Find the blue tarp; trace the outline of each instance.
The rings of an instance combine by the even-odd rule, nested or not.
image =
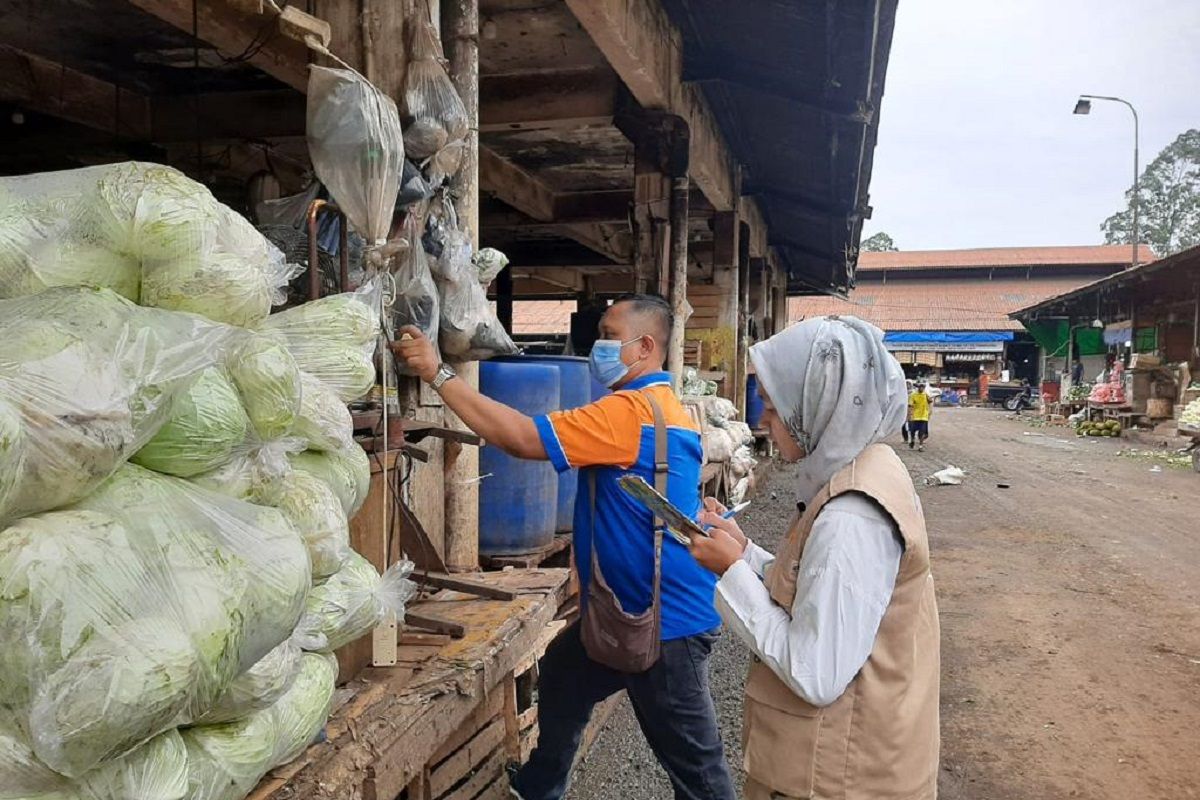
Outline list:
[[[884,340],[885,344],[948,344],[985,343],[1008,341],[1013,340],[1014,334],[1010,331],[938,331],[936,332],[890,332],[885,334]]]

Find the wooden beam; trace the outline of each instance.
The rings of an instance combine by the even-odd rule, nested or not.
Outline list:
[[[149,98],[36,55],[0,44],[0,100],[121,137],[140,140],[149,139],[151,112]]]
[[[247,14],[217,0],[127,0],[134,6],[186,33],[193,33],[193,11],[197,37],[213,46],[225,56],[231,58],[244,56],[246,61],[291,87],[303,91],[307,87],[309,54],[305,45],[281,34],[277,16]]]
[[[292,90],[268,90],[154,97],[151,110],[151,139],[158,142],[189,141],[197,138],[205,140],[235,140],[304,137],[306,121],[306,103],[304,95]]]
[[[574,129],[587,126],[608,124],[612,122],[619,82],[612,70],[574,70],[565,72],[486,76],[481,76],[480,132],[519,130],[556,129]]]
[[[607,191],[563,193],[556,195],[554,202],[554,219],[559,221],[585,223],[604,223],[621,224],[628,223],[634,198],[633,192],[623,189]]]

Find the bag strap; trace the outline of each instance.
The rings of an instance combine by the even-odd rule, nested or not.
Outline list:
[[[669,486],[669,457],[667,427],[665,421],[665,416],[659,403],[648,391],[642,391],[651,408],[655,430],[654,471],[654,484],[656,490],[666,498]],[[661,570],[664,522],[656,514],[653,520],[655,539],[652,605],[656,619],[656,627],[660,626],[661,612]],[[589,510],[589,545],[593,574],[601,574],[595,544],[597,488],[595,468],[588,468]]]

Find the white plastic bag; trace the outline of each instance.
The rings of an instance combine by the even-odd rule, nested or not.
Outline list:
[[[340,570],[310,591],[305,613],[297,626],[294,639],[304,650],[318,652],[330,652],[361,637],[375,628],[389,611],[402,621],[405,605],[416,592],[416,585],[407,579],[414,569],[413,562],[403,561],[392,566],[381,576],[372,564],[356,552],[351,552]]]
[[[287,691],[295,680],[301,661],[301,649],[290,637],[271,651],[247,670],[235,678],[228,688],[200,720],[199,724],[210,725],[233,721],[275,704]]]
[[[335,392],[312,375],[301,372],[301,404],[292,431],[294,437],[304,442],[308,449],[324,451],[335,450],[354,445],[353,434],[353,420],[346,405]]]
[[[308,473],[324,482],[339,499],[348,518],[353,518],[363,504],[370,489],[371,471],[370,457],[356,442],[345,448],[327,451],[307,450],[290,456],[292,469]]]
[[[410,158],[426,162],[431,183],[436,186],[459,169],[470,122],[465,107],[446,71],[441,45],[436,30],[422,13],[412,29],[409,46],[410,61],[407,68],[403,98],[404,143]]]

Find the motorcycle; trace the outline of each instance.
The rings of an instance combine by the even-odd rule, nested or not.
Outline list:
[[[1013,394],[1003,401],[1004,408],[1011,412],[1019,412],[1023,410],[1032,408],[1036,405],[1032,386],[1025,386],[1019,391]]]

